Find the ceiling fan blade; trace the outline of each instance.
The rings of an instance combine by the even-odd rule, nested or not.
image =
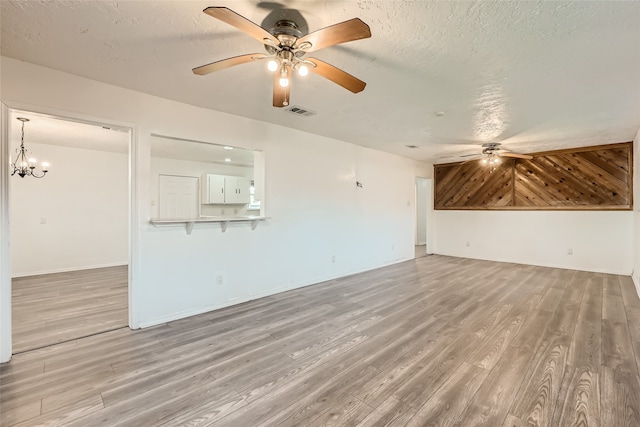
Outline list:
[[[370,27],[357,17],[350,20],[317,30],[302,37],[296,42],[297,46],[301,46],[305,43],[310,43],[309,48],[302,48],[307,52],[313,52],[331,46],[347,42],[371,37]]]
[[[238,65],[257,60],[265,59],[266,55],[259,53],[255,53],[253,54],[249,54],[233,57],[218,61],[198,67],[192,69],[193,73],[199,75],[204,75],[227,68]]]
[[[286,67],[286,74],[289,84],[285,87],[280,86],[280,79],[282,75],[280,71],[275,71],[274,76],[273,106],[278,108],[285,107],[289,105],[289,101],[291,81],[292,73],[291,67]]]
[[[208,7],[202,11],[208,15],[220,20],[239,29],[264,44],[265,39],[270,40],[278,45],[279,41],[271,34],[263,28],[226,7]]]
[[[520,154],[509,152],[500,152],[499,151],[498,156],[505,157],[515,158],[531,160],[534,156],[524,154]]]
[[[311,62],[313,66],[308,67],[309,71],[313,72],[323,77],[328,79],[354,93],[361,92],[366,87],[366,83],[347,73],[329,64],[315,58],[308,58],[305,62]]]
[[[481,160],[482,157],[478,157],[470,159],[460,162],[460,166],[461,165],[476,161]]]

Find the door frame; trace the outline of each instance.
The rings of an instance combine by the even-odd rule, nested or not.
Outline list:
[[[21,110],[65,120],[101,126],[115,127],[129,130],[128,174],[128,198],[129,202],[128,223],[128,246],[129,250],[128,259],[128,326],[132,329],[138,329],[140,323],[136,308],[137,300],[135,292],[138,275],[139,253],[139,231],[138,183],[142,181],[139,176],[139,169],[136,164],[139,157],[138,134],[138,127],[135,123],[117,121],[71,112],[6,100],[2,100],[1,110],[0,155],[0,363],[8,362],[12,355],[12,318],[10,244],[10,204],[9,189],[10,169],[9,165],[10,151],[9,119],[12,110]]]
[[[418,217],[417,209],[418,203],[418,181],[422,180],[426,181],[425,201],[426,207],[426,213],[425,218],[426,222],[426,226],[425,230],[426,234],[425,242],[426,246],[426,254],[433,254],[433,213],[434,209],[433,198],[433,178],[427,178],[419,176],[416,176],[414,182],[416,198],[414,213],[414,240],[418,244],[416,237],[417,233]]]

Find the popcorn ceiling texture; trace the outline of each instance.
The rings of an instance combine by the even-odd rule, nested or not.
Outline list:
[[[232,27],[201,13],[206,6],[227,6],[260,25],[293,12],[272,10],[270,4],[245,1],[190,1],[0,1],[2,55],[146,93],[306,131],[424,161],[443,162],[459,160],[459,156],[479,152],[481,143],[494,140],[517,152],[531,152],[632,140],[640,126],[640,2],[519,2],[333,1],[329,2],[281,1],[289,9],[299,12],[310,32],[358,16],[371,27],[372,38],[328,48],[312,54],[368,82],[366,90],[356,96],[319,76],[293,77],[290,103],[318,112],[314,117],[295,117],[271,106],[272,79],[263,63],[250,63],[202,77],[193,75],[190,68],[232,56],[265,50],[257,41]]]

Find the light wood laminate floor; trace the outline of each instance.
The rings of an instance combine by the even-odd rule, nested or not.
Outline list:
[[[12,279],[12,328],[13,352],[17,353],[123,327],[128,325],[128,266],[113,267],[40,275]]]
[[[0,366],[1,425],[130,426],[371,426],[375,425],[402,426],[640,426],[640,303],[629,277],[446,257],[434,255],[276,295],[225,309],[139,331],[123,329],[17,355],[10,363]]]

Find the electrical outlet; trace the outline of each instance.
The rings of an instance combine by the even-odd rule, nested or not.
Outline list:
[[[571,249],[570,247],[567,251],[568,256],[569,255],[572,255],[573,253],[572,247]]]
[[[224,281],[224,278],[222,274],[218,274],[216,277],[216,284],[219,285],[223,285]]]
[[[466,241],[466,245],[467,247],[470,246],[470,242],[468,241]]]
[[[336,259],[335,255],[332,255],[331,260],[332,263],[335,263],[335,259]]]
[[[40,220],[40,224],[45,224],[47,223],[47,219],[46,217],[42,217]]]

